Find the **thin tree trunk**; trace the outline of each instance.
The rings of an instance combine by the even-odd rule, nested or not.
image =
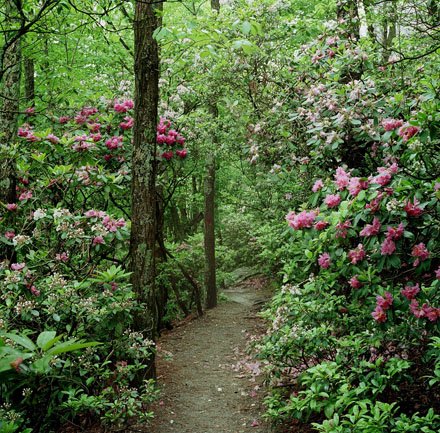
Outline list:
[[[205,267],[206,306],[206,308],[214,308],[217,304],[216,268],[215,249],[215,157],[213,153],[210,153],[207,158],[205,184],[204,188],[205,202],[204,229]]]
[[[5,49],[3,60],[3,68],[4,72],[0,90],[0,144],[6,152],[16,138],[20,91],[20,74],[21,46],[19,38]],[[0,202],[4,204],[9,203],[13,203],[17,202],[16,189],[17,178],[15,158],[5,157],[0,157]],[[8,1],[6,7],[6,13],[11,22],[18,21],[18,12],[14,1]],[[0,261],[7,259],[13,260],[14,250],[10,247],[0,243]],[[8,223],[12,223],[11,219]]]
[[[211,0],[211,7],[212,9],[217,11],[218,13],[220,10],[220,0]]]
[[[34,61],[33,59],[28,57],[24,59],[24,78],[25,84],[24,88],[25,94],[25,98],[28,104],[28,106],[33,107],[35,104],[35,80],[34,76],[35,72]]]
[[[360,26],[358,12],[358,0],[339,0],[337,3],[337,18],[342,19],[346,21],[349,33],[354,39],[358,40],[360,36]]]
[[[156,301],[155,275],[156,269],[155,257],[156,237],[156,165],[155,161],[156,149],[156,131],[158,112],[159,88],[159,54],[157,42],[153,37],[154,30],[160,25],[159,20],[155,13],[159,5],[154,5],[153,1],[142,0],[135,3],[134,39],[135,62],[134,66],[135,80],[135,124],[133,134],[132,169],[132,209],[130,251],[130,265],[132,273],[132,284],[139,303],[142,307],[142,312],[138,313],[135,319],[135,326],[149,338],[155,339],[157,335],[158,312]],[[153,378],[155,374],[154,360],[147,375]]]

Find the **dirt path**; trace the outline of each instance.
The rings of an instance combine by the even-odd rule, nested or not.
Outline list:
[[[268,296],[267,284],[260,279],[255,278],[226,291],[227,301],[222,301],[216,309],[209,311],[203,318],[192,321],[170,332],[160,340],[160,354],[158,358],[158,379],[163,392],[159,405],[155,408],[156,418],[151,429],[151,433],[243,433],[247,432],[268,433],[270,428],[261,420],[262,407],[260,402],[261,394],[258,377],[253,377],[259,370],[258,364],[244,355],[244,349],[259,323],[256,313]]]

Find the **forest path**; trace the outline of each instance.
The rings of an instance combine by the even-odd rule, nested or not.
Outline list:
[[[155,419],[149,431],[153,433],[268,433],[270,428],[262,420],[260,378],[256,377],[259,369],[258,364],[244,354],[245,347],[250,338],[262,330],[261,321],[256,315],[261,306],[270,296],[267,281],[261,278],[255,277],[225,291],[227,301],[221,301],[218,307],[207,312],[202,318],[192,321],[165,334],[159,341],[160,348],[157,363],[158,382],[162,390],[161,402],[155,407]]]

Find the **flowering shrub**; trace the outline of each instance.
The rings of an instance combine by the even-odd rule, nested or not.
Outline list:
[[[57,332],[73,338],[103,343],[82,353],[73,351],[66,359],[54,361],[52,367],[57,378],[37,378],[27,359],[22,359],[19,367],[0,372],[7,384],[1,399],[19,415],[21,430],[30,425],[36,431],[48,431],[55,418],[64,420],[88,414],[90,420],[101,417],[103,423],[122,426],[132,416],[146,414],[151,417],[145,406],[155,396],[149,383],[136,390],[136,399],[132,391],[133,379],[145,369],[146,363],[155,349],[152,342],[139,337],[129,329],[137,304],[129,283],[129,273],[125,272],[130,223],[127,219],[130,203],[126,193],[130,185],[130,150],[133,102],[129,100],[111,102],[105,107],[85,107],[74,115],[54,118],[50,125],[35,116],[26,118],[27,122],[18,129],[16,145],[1,149],[2,156],[14,158],[17,164],[17,202],[0,204],[0,250],[2,259],[0,270],[0,331],[31,335],[37,331]],[[172,128],[169,121],[161,120],[158,127],[168,138],[168,146],[179,146],[175,154],[183,160],[188,152],[182,148],[185,139]],[[5,420],[16,415],[5,413]],[[158,164],[163,159],[158,152]]]
[[[402,102],[393,91],[393,81],[387,82],[373,70],[368,50],[338,36],[324,36],[304,49],[298,60],[314,64],[306,73],[311,79],[302,79],[297,90],[299,101],[292,102],[297,137],[307,142],[312,159],[309,165],[310,172],[319,173],[321,178],[314,181],[307,203],[297,211],[291,211],[286,218],[291,231],[290,262],[285,267],[285,283],[265,314],[271,325],[267,336],[260,346],[262,356],[270,361],[270,374],[275,388],[267,400],[268,416],[275,420],[295,418],[303,422],[312,420],[317,431],[329,432],[366,431],[374,425],[380,431],[405,431],[405,427],[436,432],[440,426],[438,407],[438,347],[434,345],[440,321],[440,182],[438,147],[440,118],[438,114],[438,102],[422,84],[420,90],[425,95],[413,95],[414,89],[405,89],[411,96],[411,114],[403,116]],[[364,73],[361,80],[345,76],[347,68]],[[424,158],[424,151],[433,158]]]

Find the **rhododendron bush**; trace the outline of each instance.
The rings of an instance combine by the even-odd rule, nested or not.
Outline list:
[[[428,81],[422,79],[411,90],[402,79],[399,89],[391,79],[395,68],[391,62],[377,71],[373,52],[361,43],[356,44],[340,35],[329,34],[304,48],[297,61],[312,64],[297,86],[298,100],[292,101],[293,128],[300,144],[306,142],[311,160],[307,162],[308,171],[316,177],[310,180],[309,199],[298,209],[292,210],[285,216],[292,240],[284,272],[285,283],[264,316],[270,321],[270,329],[260,348],[262,356],[270,362],[269,372],[273,386],[272,394],[267,398],[268,416],[275,420],[296,420],[312,423],[316,430],[324,432],[367,431],[437,431],[440,426],[439,401],[440,256],[440,170],[439,146],[440,132],[439,101]],[[400,92],[406,92],[406,102]]]
[[[55,412],[64,420],[87,414],[100,418],[104,424],[123,425],[131,414],[147,418],[151,415],[144,406],[155,397],[149,382],[137,389],[136,400],[114,387],[107,388],[109,378],[124,389],[145,366],[155,348],[153,343],[130,329],[135,310],[143,307],[137,304],[129,283],[129,275],[126,271],[130,223],[129,216],[130,158],[133,101],[129,100],[116,100],[103,107],[86,107],[74,114],[52,119],[50,123],[27,110],[25,121],[17,131],[17,144],[1,151],[16,159],[17,168],[17,202],[0,204],[0,247],[7,260],[3,261],[0,270],[0,336],[7,346],[12,341],[1,336],[15,334],[18,341],[21,335],[32,335],[37,331],[53,330],[72,339],[101,342],[78,355],[69,355],[51,360],[45,372],[51,371],[58,378],[40,378],[42,360],[33,363],[14,346],[16,351],[1,360],[0,371],[9,376],[4,398],[17,412],[26,411],[27,421],[23,424],[44,430]],[[168,148],[176,147],[177,160],[184,159],[188,152],[183,148],[184,137],[172,129],[170,120],[162,119],[158,126],[158,134],[166,134]],[[158,151],[157,160],[163,174],[172,163],[164,151]],[[117,398],[121,400],[121,408],[110,409]]]

